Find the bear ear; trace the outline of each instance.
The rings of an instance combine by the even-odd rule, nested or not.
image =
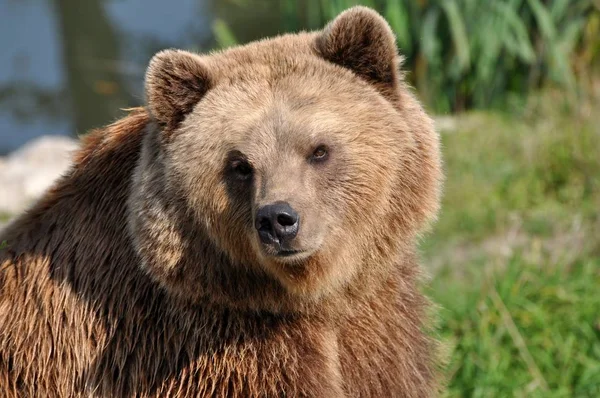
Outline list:
[[[174,129],[202,98],[210,87],[211,83],[208,69],[200,56],[182,50],[164,50],[155,55],[152,59],[146,72],[145,85],[147,104],[150,112],[162,128]]]
[[[316,50],[322,57],[331,62],[351,70],[375,86],[386,97],[395,98],[398,79],[400,58],[398,54],[395,37],[390,27],[383,17],[376,12],[366,7],[356,6],[343,12],[326,26],[316,40]]]

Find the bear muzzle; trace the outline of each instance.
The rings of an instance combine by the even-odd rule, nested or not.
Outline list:
[[[287,202],[280,201],[265,205],[259,208],[255,217],[255,225],[260,239],[263,244],[272,248],[277,256],[290,256],[298,253],[298,250],[294,250],[290,244],[297,235],[300,227],[300,216]]]

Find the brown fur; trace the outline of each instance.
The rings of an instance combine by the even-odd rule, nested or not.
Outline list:
[[[426,335],[426,300],[418,291],[419,273],[415,258],[416,237],[438,210],[440,175],[439,143],[431,122],[402,80],[393,35],[384,20],[374,12],[358,6],[340,15],[322,32],[287,35],[203,57],[177,50],[160,53],[151,61],[146,81],[148,110],[138,109],[111,126],[88,134],[72,168],[32,209],[10,225],[0,236],[9,245],[0,255],[0,390],[3,396],[219,396],[236,397],[281,396],[339,397],[400,396],[434,396],[437,388],[432,341]],[[301,213],[301,230],[294,244],[309,255],[286,260],[276,258],[259,244],[252,222],[257,206],[277,200],[287,200]],[[252,183],[245,185],[231,177],[227,163],[241,152],[255,168]],[[331,159],[321,166],[306,162],[304,156],[324,140],[331,149]]]

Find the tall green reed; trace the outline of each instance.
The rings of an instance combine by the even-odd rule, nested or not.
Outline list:
[[[470,108],[483,108],[506,105],[511,98],[522,98],[531,90],[549,84],[560,86],[570,95],[576,95],[581,86],[578,77],[600,58],[600,1],[594,0],[320,0],[284,0],[277,2],[238,0],[226,0],[227,6],[222,10],[260,8],[261,2],[266,12],[276,13],[274,33],[318,28],[347,8],[360,4],[375,8],[387,19],[396,35],[400,51],[406,58],[405,67],[409,72],[408,77],[416,86],[425,102],[436,112],[458,111]],[[225,47],[238,43],[237,36],[244,36],[245,23],[229,26],[226,14],[214,24],[214,33],[219,46]]]

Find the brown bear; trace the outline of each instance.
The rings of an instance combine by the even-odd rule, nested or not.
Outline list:
[[[146,75],[147,105],[104,129],[88,133],[70,171],[49,190],[41,200],[0,234],[7,245],[0,253],[0,395],[7,397],[210,397],[418,397],[436,395],[438,388],[434,343],[428,336],[427,301],[420,292],[416,248],[418,237],[437,212],[441,177],[438,139],[431,122],[403,79],[395,39],[385,19],[367,8],[357,7],[342,13],[322,31],[281,36],[208,55],[169,50],[153,57]]]

